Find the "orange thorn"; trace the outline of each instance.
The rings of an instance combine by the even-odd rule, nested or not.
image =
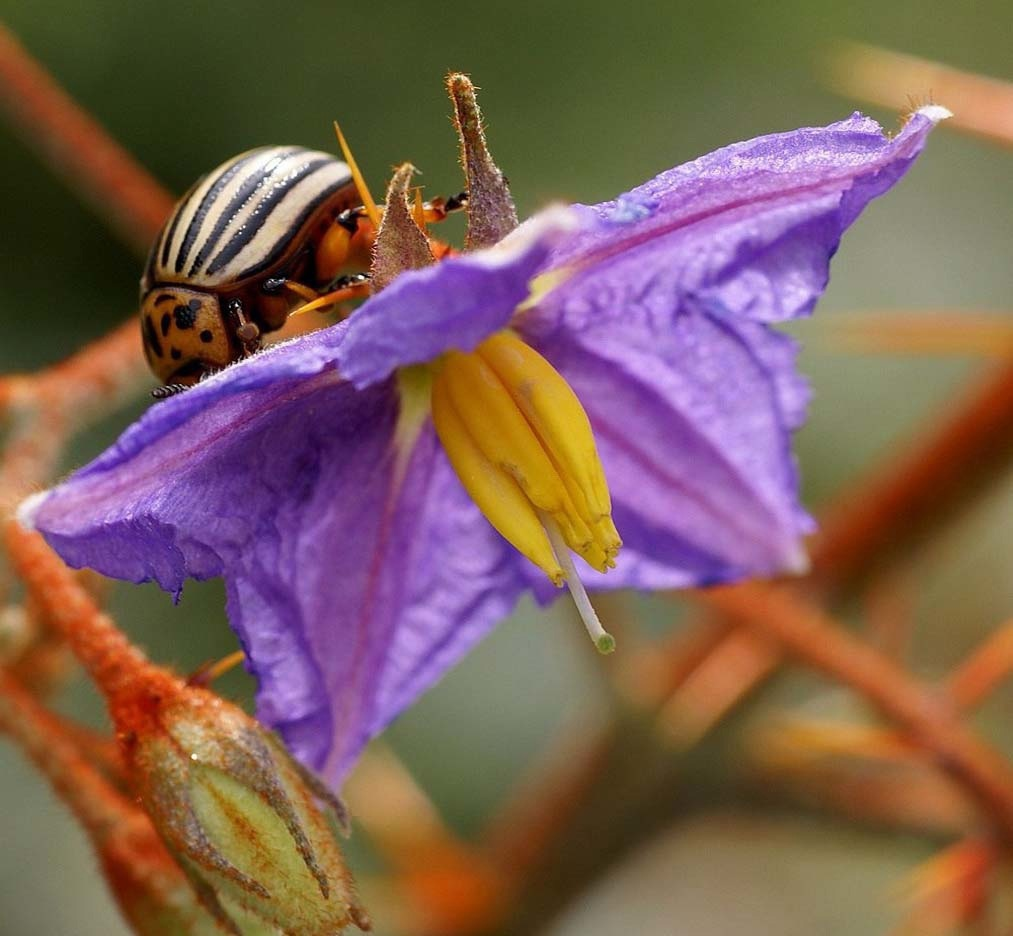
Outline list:
[[[299,296],[308,302],[318,298],[318,293],[311,288],[300,283],[290,280],[285,280],[285,288]]]
[[[780,648],[764,637],[746,629],[736,628],[725,636],[687,677],[661,707],[657,717],[657,723],[668,743],[680,750],[687,750],[696,744],[769,675],[776,669],[781,660]]]
[[[417,225],[422,232],[426,234],[426,211],[422,196],[421,188],[416,188],[414,201],[413,216]]]
[[[932,97],[946,104],[955,114],[948,129],[959,129],[1007,146],[1013,145],[1013,83],[956,69],[936,62],[861,43],[843,42],[832,48],[824,73],[826,82],[839,93],[892,108],[902,105],[899,95],[912,90],[920,97],[930,90]]]
[[[360,198],[374,228],[378,229],[381,222],[380,213],[357,164],[337,121],[334,121],[334,127],[338,141],[344,157],[352,173],[353,179]]]
[[[989,898],[994,893],[997,883],[995,876],[999,855],[992,842],[970,838],[949,846],[914,869],[896,890],[910,906],[910,912],[898,933],[946,933],[958,930],[964,932],[966,927],[982,921],[986,913]]]
[[[295,316],[337,304],[344,301],[359,298],[370,285],[368,281],[360,283],[324,294],[303,305],[298,307],[291,312],[289,317]]]
[[[205,664],[200,667],[186,681],[191,685],[207,686],[240,664],[246,659],[243,650],[237,650],[215,662]]]
[[[1005,623],[982,641],[949,675],[945,682],[946,691],[955,706],[962,711],[969,711],[981,705],[1013,672],[1013,621]]]
[[[1013,357],[1013,329],[1007,312],[985,312],[969,309],[899,310],[868,311],[858,314],[834,316],[825,321],[826,339],[833,350],[847,353],[964,356],[1005,359]]]

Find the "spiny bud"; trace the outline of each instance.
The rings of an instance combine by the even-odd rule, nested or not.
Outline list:
[[[223,928],[200,901],[156,835],[146,816],[137,808],[124,804],[123,817],[103,835],[96,835],[95,830],[89,829],[95,842],[104,874],[124,916],[138,936],[222,936]],[[257,936],[275,931],[250,929],[244,926],[240,931],[245,936]]]
[[[454,121],[461,147],[461,160],[467,179],[468,203],[468,228],[466,238],[466,249],[473,250],[493,246],[518,226],[518,218],[507,181],[490,154],[485,137],[481,112],[477,104],[476,89],[468,77],[460,73],[450,73],[445,81],[454,109]]]
[[[388,187],[383,218],[375,242],[371,267],[371,280],[374,293],[384,289],[403,272],[409,269],[420,269],[436,262],[426,237],[409,211],[407,199],[408,188],[415,170],[412,165],[406,163],[397,168]]]
[[[90,744],[86,753],[80,728],[51,713],[4,668],[0,666],[0,734],[9,736],[47,779],[72,812],[92,842],[104,874],[123,915],[138,936],[222,936],[224,930],[199,899],[142,810],[108,781],[92,760],[99,748]],[[267,931],[242,928],[243,936],[266,936]]]
[[[342,805],[319,780],[295,762],[273,736],[242,711],[208,691],[171,680],[160,693],[151,686],[134,703],[134,717],[120,720],[138,726],[123,738],[132,783],[148,815],[207,907],[229,933],[242,934],[257,931],[309,936],[334,936],[350,924],[369,930],[369,920],[357,900],[335,835],[335,822],[344,823]]]

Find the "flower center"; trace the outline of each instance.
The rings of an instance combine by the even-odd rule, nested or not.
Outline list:
[[[556,586],[569,585],[578,608],[600,650],[611,649],[612,642],[595,617],[569,556],[570,549],[601,573],[613,567],[622,542],[611,518],[611,501],[588,418],[572,388],[550,363],[513,333],[504,330],[490,337],[472,353],[450,352],[441,359],[432,390],[433,423],[449,458],[464,487],[488,520],[516,549],[542,569]]]

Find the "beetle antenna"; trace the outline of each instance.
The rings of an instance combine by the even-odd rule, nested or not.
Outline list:
[[[157,387],[151,390],[151,396],[157,400],[162,400],[179,394],[189,389],[189,385],[177,384],[169,384]]]

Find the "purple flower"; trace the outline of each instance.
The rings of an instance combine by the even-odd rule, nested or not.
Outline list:
[[[587,587],[679,588],[803,568],[802,537],[812,526],[799,501],[790,435],[803,421],[808,390],[794,368],[795,346],[769,324],[809,313],[827,284],[829,259],[864,205],[896,183],[919,153],[942,108],[924,108],[893,139],[860,114],[825,128],[804,129],[739,143],[666,172],[610,203],[551,210],[530,220],[496,245],[402,274],[340,324],[271,348],[152,408],[105,453],[21,511],[69,564],[135,582],[154,580],[178,598],[186,579],[225,576],[229,616],[259,683],[259,717],[279,730],[295,753],[338,783],[365,744],[485,635],[529,588],[544,600],[563,577],[583,595],[568,566],[571,549],[608,574],[582,570]],[[496,456],[519,412],[543,447],[529,455],[553,466],[564,483],[556,501],[537,490],[540,476],[523,455]],[[483,375],[495,373],[514,416],[483,395]]]

